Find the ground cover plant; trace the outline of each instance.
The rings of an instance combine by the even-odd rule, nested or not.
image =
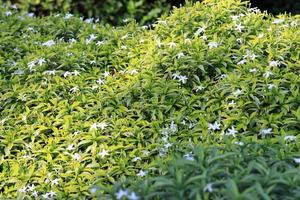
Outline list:
[[[5,199],[89,199],[267,199],[299,199],[300,168],[299,136],[300,126],[300,70],[299,55],[300,41],[299,16],[281,15],[274,17],[249,7],[247,3],[233,0],[208,0],[201,3],[190,4],[174,9],[170,15],[160,18],[156,23],[142,27],[132,22],[118,28],[101,25],[96,21],[80,19],[69,14],[59,14],[41,18],[17,11],[14,7],[1,6],[0,13],[0,196]]]

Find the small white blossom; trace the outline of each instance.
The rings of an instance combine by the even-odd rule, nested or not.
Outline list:
[[[80,154],[76,153],[72,156],[74,160],[79,160],[81,158]]]
[[[204,187],[203,191],[205,192],[209,192],[209,193],[213,192],[213,186],[212,188],[213,184],[212,183],[209,183]]]
[[[103,74],[104,77],[108,77],[110,74],[111,73],[107,71],[106,70]]]
[[[176,57],[179,59],[185,56],[186,55],[182,52],[181,52],[179,53],[178,53]]]
[[[266,78],[269,78],[272,74],[273,76],[273,73],[269,71],[267,71],[262,75]]]
[[[133,70],[129,70],[128,73],[131,75],[137,74],[138,73],[137,69],[131,69]]]
[[[236,145],[243,146],[245,144],[242,142],[235,142]]]
[[[280,61],[275,61],[273,60],[269,62],[269,66],[272,67],[278,67],[280,65]]]
[[[59,183],[58,184],[59,180],[60,179],[55,179],[51,181],[51,185],[58,185]]]
[[[171,42],[168,44],[170,48],[172,48],[176,47],[176,43],[175,42]]]
[[[83,21],[88,24],[89,24],[93,22],[94,20],[94,18],[88,18]]]
[[[208,45],[209,49],[216,48],[219,46],[219,43],[215,42],[209,42]]]
[[[101,85],[105,83],[105,81],[103,79],[99,78],[96,82]]]
[[[76,86],[70,89],[71,94],[72,93],[76,93],[79,89],[79,88],[80,87]]]
[[[136,162],[142,160],[140,157],[134,157],[132,160],[132,162]]]
[[[276,87],[274,84],[267,84],[269,90],[271,90]]]
[[[198,86],[197,86],[194,88],[196,92],[201,91],[205,89],[206,88],[201,85],[200,85]]]
[[[232,101],[228,103],[228,106],[235,106],[236,104],[233,99]]]
[[[147,150],[143,150],[142,153],[143,156],[147,156],[151,153]]]
[[[237,89],[237,90],[233,92],[233,95],[237,97],[238,96],[242,94],[243,92],[239,89]]]
[[[70,73],[75,76],[81,75],[80,74],[80,72],[76,70]]]
[[[300,164],[300,158],[294,158],[294,160],[293,158],[294,162],[297,162],[295,163]]]
[[[42,73],[45,75],[55,75],[56,71],[57,70],[47,70]]]
[[[64,18],[66,20],[67,19],[71,19],[69,18],[73,17],[73,14],[67,13]]]
[[[27,191],[27,187],[25,185],[24,187],[18,190],[18,192],[22,193],[26,193]]]
[[[284,22],[286,20],[282,19],[276,19],[271,23],[275,24],[279,24]]]
[[[10,11],[8,11],[6,12],[5,13],[6,16],[11,16],[12,14],[12,12]]]
[[[209,123],[208,126],[208,130],[213,130],[213,131],[217,130],[221,130],[220,129],[221,124],[219,122],[215,121],[214,123]]]
[[[260,130],[260,134],[258,135],[262,135],[264,138],[264,136],[272,134],[272,128],[265,128]]]
[[[102,158],[103,158],[108,155],[109,155],[108,151],[103,149],[102,151],[97,154]]]
[[[137,176],[142,177],[146,176],[147,175],[147,171],[140,170],[138,174],[137,175]]]
[[[239,16],[233,15],[235,16],[231,16],[231,17],[233,21],[237,21],[238,20],[240,16]]]
[[[49,40],[47,41],[43,43],[42,42],[42,46],[46,46],[49,47],[55,45],[55,41],[53,40]]]
[[[140,198],[133,192],[131,192],[131,194],[127,196],[128,200],[137,200]]]
[[[180,75],[178,79],[178,81],[184,84],[186,83],[188,79],[187,76],[183,75]]]
[[[65,148],[69,151],[71,151],[75,149],[73,144],[69,144],[67,148]]]
[[[116,193],[115,194],[117,200],[121,200],[123,197],[127,197],[129,193],[128,190],[121,190],[123,189],[120,190]]]
[[[97,41],[96,45],[99,46],[103,45],[105,42],[103,41]]]
[[[228,130],[225,134],[226,135],[235,137],[236,135],[235,134],[239,132],[237,131],[233,126],[229,129]]]
[[[290,136],[285,136],[284,139],[286,141],[296,141],[297,139],[297,137],[296,136],[288,135]]]
[[[201,33],[205,32],[205,27],[202,27],[198,28],[198,29],[194,34],[195,36],[199,36]]]
[[[186,154],[182,157],[185,158],[186,160],[193,161],[195,160],[193,156],[192,152],[190,152]]]
[[[251,68],[249,71],[249,72],[253,73],[257,73],[255,72],[259,71],[255,68]]]
[[[240,31],[238,32],[242,32],[243,31],[245,27],[240,23],[235,26],[235,30]]]
[[[177,79],[181,76],[180,75],[179,73],[176,73],[172,74],[172,76],[173,79]]]
[[[247,63],[247,60],[244,59],[240,61],[236,64],[238,65],[242,65]]]

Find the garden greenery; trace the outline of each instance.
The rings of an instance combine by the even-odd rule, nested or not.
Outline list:
[[[77,18],[70,14],[60,14],[39,18],[27,13],[17,11],[15,6],[0,6],[0,14],[0,199],[86,199],[90,198],[111,199],[300,199],[300,153],[299,149],[300,113],[300,63],[299,59],[300,41],[299,16],[281,15],[274,17],[249,7],[247,3],[234,0],[207,0],[202,3],[189,4],[173,10],[171,14],[150,25],[142,27],[132,22],[120,27],[101,25],[92,19]]]

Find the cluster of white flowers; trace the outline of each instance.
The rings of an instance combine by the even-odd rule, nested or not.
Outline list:
[[[34,60],[28,63],[27,65],[29,69],[31,72],[36,70],[34,68],[34,67],[39,66],[43,66],[46,62],[45,58],[40,58],[35,60]]]
[[[169,141],[169,137],[170,135],[175,133],[176,131],[177,133],[177,124],[174,123],[174,121],[172,121],[169,127],[167,127],[161,130],[161,134],[163,135],[162,139],[163,145],[163,147],[159,149],[159,155],[161,156],[165,156],[167,153],[169,149],[172,145]]]
[[[187,82],[188,78],[188,77],[184,75],[180,75],[179,73],[174,73],[173,75],[172,73],[172,78],[175,80],[176,79],[183,84],[185,84]]]
[[[80,72],[76,70],[72,72],[67,71],[62,74],[64,78],[67,78],[69,76],[76,76],[80,75]]]
[[[99,122],[101,123],[93,123],[90,128],[92,130],[98,130],[99,129],[104,130],[108,125],[108,124],[104,122]]]
[[[139,198],[136,194],[135,192],[130,192],[127,190],[120,189],[120,190],[115,193],[116,199],[119,200],[124,199],[122,198],[127,198],[129,200],[138,200]]]

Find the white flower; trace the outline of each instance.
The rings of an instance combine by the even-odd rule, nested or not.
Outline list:
[[[38,196],[38,192],[37,191],[33,191],[32,195],[37,198]]]
[[[221,124],[219,122],[215,121],[213,124],[211,123],[208,124],[208,130],[213,130],[213,131],[217,130],[221,130],[220,129]]]
[[[238,20],[240,16],[239,16],[233,15],[235,16],[231,16],[231,17],[233,21],[237,21]]]
[[[139,198],[134,192],[130,192],[132,193],[128,196],[127,195],[128,200],[138,200]]]
[[[72,156],[74,160],[79,160],[81,158],[80,154],[76,153]]]
[[[179,73],[176,73],[172,74],[172,76],[173,79],[177,79],[181,76],[180,75]]]
[[[67,148],[65,148],[69,151],[71,151],[75,149],[73,144],[69,144]]]
[[[170,129],[172,132],[176,132],[177,130],[177,126],[174,122],[173,120],[170,125]]]
[[[96,45],[99,46],[103,45],[105,42],[103,41],[97,41]]]
[[[96,36],[94,34],[90,34],[89,36],[90,37],[86,39],[86,44],[88,44],[92,42],[92,41],[96,39]]]
[[[147,156],[151,153],[147,150],[143,150],[142,152],[143,156]]]
[[[76,86],[70,89],[71,94],[72,93],[76,93],[79,89],[78,86]]]
[[[175,42],[171,42],[168,44],[170,48],[172,48],[176,47],[176,43]]]
[[[243,24],[240,23],[236,25],[235,30],[240,31],[238,32],[242,32],[245,27],[241,25]]]
[[[264,37],[264,35],[265,34],[261,33],[256,37],[260,39]]]
[[[133,70],[129,70],[128,73],[131,75],[137,74],[138,73],[137,69],[131,69]]]
[[[138,174],[137,175],[137,176],[142,177],[146,176],[147,175],[147,171],[140,170]]]
[[[246,59],[249,58],[251,60],[255,60],[255,59],[257,56],[252,52],[248,50],[247,50],[245,55],[243,56],[245,60]]]
[[[296,141],[297,139],[297,137],[295,136],[285,136],[284,139],[285,141],[289,140],[290,141]]]
[[[105,81],[103,79],[99,78],[96,82],[101,85],[105,83]]]
[[[27,187],[25,185],[24,187],[18,190],[18,192],[22,193],[26,193],[27,191]]]
[[[107,71],[106,71],[103,73],[104,77],[107,77],[111,74]]]
[[[300,158],[294,158],[294,162],[297,162],[295,163],[300,164]]]
[[[6,12],[5,13],[6,16],[11,16],[12,14],[12,12],[10,11],[8,11]]]
[[[63,73],[64,78],[66,78],[68,76],[72,75],[72,73],[67,71]]]
[[[261,129],[259,135],[262,135],[264,138],[264,136],[272,134],[272,128],[264,128],[266,129]]]
[[[284,19],[276,19],[271,23],[275,24],[279,24],[284,22]]]
[[[249,72],[254,73],[258,72],[257,71],[257,69],[255,68],[253,68],[249,70]]]
[[[55,75],[56,71],[57,70],[47,70],[42,73],[45,75]]]
[[[198,86],[196,86],[195,89],[196,92],[201,91],[205,89],[206,88],[201,85]]]
[[[99,127],[102,131],[103,130],[108,126],[107,123],[103,122],[99,123],[94,123],[91,125],[91,129],[93,130],[97,130]]]
[[[235,137],[236,135],[235,134],[239,132],[232,126],[230,129],[229,128],[225,135],[227,135]]]
[[[58,184],[59,180],[60,179],[55,179],[51,181],[51,185],[58,185],[59,183]]]
[[[240,61],[236,64],[238,65],[242,65],[247,63],[248,62],[244,59]]]
[[[30,18],[34,17],[35,14],[33,13],[29,13],[26,15]]]
[[[183,75],[180,75],[178,79],[179,81],[180,82],[184,84],[186,83],[188,79],[187,76]]]
[[[243,93],[242,92],[240,89],[237,89],[237,90],[233,92],[233,95],[237,97],[238,96]]]
[[[235,142],[236,145],[243,146],[245,144],[242,142]]]
[[[235,103],[233,99],[232,101],[228,103],[228,106],[233,106],[237,104]]]
[[[89,24],[93,22],[94,18],[88,18],[83,21],[88,24]]]
[[[273,90],[271,89],[275,88],[275,85],[273,84],[267,84],[269,90]]]
[[[275,61],[273,60],[269,62],[269,66],[272,67],[277,67],[281,64],[280,63],[279,61]]]
[[[103,149],[102,151],[97,154],[102,158],[103,158],[108,155],[109,155],[108,151]]]
[[[215,48],[219,46],[219,43],[215,42],[209,42],[208,45],[209,49]]]
[[[132,162],[136,162],[142,160],[140,157],[134,157],[132,160]]]
[[[273,73],[269,71],[267,71],[262,75],[266,78],[269,78],[272,74],[273,76]]]
[[[127,197],[129,193],[128,190],[121,190],[123,189],[119,190],[116,194],[115,192],[116,198],[118,200],[119,200],[123,198],[123,197]]]
[[[76,70],[70,73],[75,76],[81,75],[80,74],[80,72]]]
[[[212,183],[208,183],[204,188],[203,191],[206,192],[211,192],[209,193],[213,192],[213,186],[212,188],[213,184]]]
[[[168,142],[169,143],[164,144],[164,148],[168,149],[169,148],[173,145],[172,144]]]
[[[64,18],[66,21],[66,19],[70,19],[73,15],[74,14],[67,13]]]
[[[202,27],[198,28],[198,29],[194,34],[195,36],[199,36],[201,33],[205,32],[205,27]]]
[[[32,185],[27,187],[28,189],[26,190],[30,191],[34,191],[36,188],[36,186],[32,184]]]
[[[180,59],[180,58],[185,56],[186,55],[182,52],[181,52],[177,54],[177,58]]]
[[[195,160],[193,156],[192,152],[190,152],[186,154],[182,157],[185,158],[186,160],[193,161]]]
[[[78,41],[76,39],[72,38],[70,40],[69,38],[69,43],[76,43]]]
[[[49,47],[55,45],[55,41],[53,40],[49,40],[47,41],[43,43],[42,42],[42,46],[46,46]]]

